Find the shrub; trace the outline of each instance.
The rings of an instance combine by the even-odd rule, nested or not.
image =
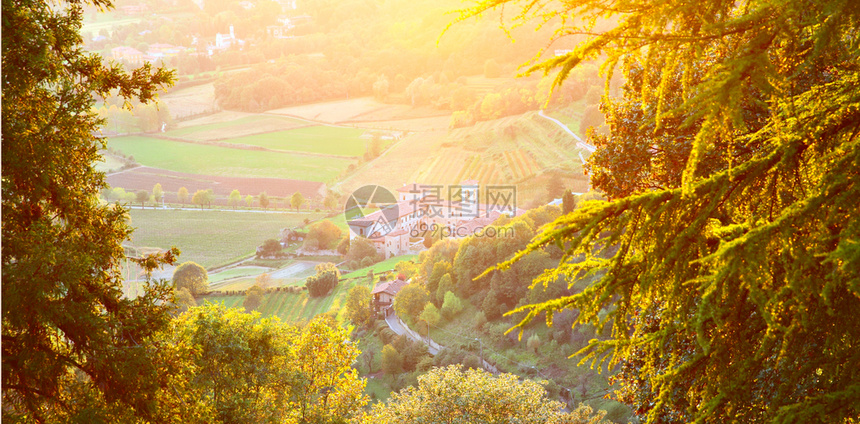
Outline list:
[[[462,300],[455,295],[450,291],[445,294],[444,301],[443,305],[441,310],[443,315],[450,320],[462,311],[463,307]]]
[[[325,263],[316,265],[316,275],[309,277],[305,285],[311,297],[321,297],[329,294],[336,286],[340,277],[340,272],[333,263]]]

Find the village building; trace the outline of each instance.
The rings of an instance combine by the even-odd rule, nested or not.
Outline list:
[[[367,238],[374,246],[379,254],[385,258],[397,256],[424,248],[421,238],[431,229],[443,229],[446,237],[461,238],[470,236],[481,230],[503,215],[516,216],[526,212],[513,205],[490,205],[479,201],[479,184],[477,180],[465,180],[459,186],[446,187],[435,185],[408,184],[397,189],[397,203],[383,206],[378,210],[363,217],[347,221],[350,231],[350,238],[361,237]]]
[[[386,281],[377,283],[371,293],[372,295],[372,305],[375,311],[383,311],[387,317],[391,312],[391,307],[395,297],[400,290],[407,285],[408,281],[400,279],[396,279],[394,280]]]
[[[222,52],[235,46],[239,46],[240,48],[245,45],[245,41],[237,38],[235,34],[233,25],[229,25],[229,33],[216,33],[214,45],[212,44],[207,45],[207,51],[210,56],[217,52]]]

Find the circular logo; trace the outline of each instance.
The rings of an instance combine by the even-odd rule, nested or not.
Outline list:
[[[351,230],[357,235],[370,238],[381,237],[396,229],[399,216],[399,209],[396,196],[390,190],[378,185],[366,185],[355,190],[348,198],[344,207],[344,215]]]

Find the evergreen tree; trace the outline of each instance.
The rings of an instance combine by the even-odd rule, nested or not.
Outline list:
[[[860,222],[855,215],[860,208],[860,54],[857,43],[860,12],[854,0],[808,2],[751,0],[743,3],[713,0],[692,3],[675,0],[614,8],[596,0],[562,4],[488,0],[465,12],[466,16],[508,3],[527,5],[523,18],[559,13],[589,22],[612,20],[616,28],[596,35],[569,54],[534,66],[533,70],[560,69],[554,81],[559,85],[579,63],[605,53],[609,69],[619,65],[627,80],[622,99],[603,103],[611,134],[595,139],[598,149],[589,164],[596,185],[612,200],[592,203],[558,219],[531,243],[529,251],[550,244],[567,248],[558,268],[547,271],[539,281],[552,281],[561,276],[592,275],[596,281],[582,293],[519,309],[527,314],[521,326],[545,311],[549,323],[554,312],[569,308],[580,310],[577,323],[612,324],[612,338],[593,342],[582,352],[595,360],[621,365],[618,394],[647,422],[845,422],[860,415],[860,327],[855,324],[860,312]]]
[[[112,422],[152,418],[154,393],[160,383],[152,363],[153,351],[145,347],[153,333],[167,324],[172,308],[172,289],[166,284],[147,284],[143,294],[134,299],[123,296],[121,267],[126,260],[122,244],[131,233],[123,207],[99,204],[97,196],[106,186],[104,174],[93,169],[107,143],[97,136],[104,122],[95,112],[93,94],[106,97],[116,89],[125,100],[151,101],[158,87],[172,83],[172,73],[146,65],[127,74],[119,65],[106,66],[98,55],[83,52],[80,30],[85,2],[57,3],[35,0],[3,0],[2,41],[2,254],[2,416],[4,421],[63,422],[75,421]],[[161,261],[173,262],[177,250],[170,250],[161,260],[155,256],[135,259],[146,271],[157,267]],[[101,8],[111,7],[110,1],[99,1]]]

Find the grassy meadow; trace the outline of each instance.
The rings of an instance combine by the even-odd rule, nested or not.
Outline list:
[[[267,239],[276,238],[282,228],[295,226],[301,224],[305,218],[316,219],[323,215],[278,213],[249,213],[203,210],[184,211],[180,210],[145,210],[133,209],[129,211],[132,226],[136,229],[132,236],[131,244],[137,247],[158,247],[164,249],[176,246],[182,251],[180,262],[193,261],[207,268],[230,263],[253,254],[257,246]]]
[[[270,149],[322,154],[339,156],[354,157],[363,155],[366,149],[367,141],[358,137],[364,132],[354,128],[319,126],[313,126],[283,131],[258,134],[224,140],[226,142],[244,144],[262,147]]]
[[[204,141],[226,139],[259,133],[283,130],[300,127],[307,125],[304,121],[283,117],[256,115],[250,115],[221,121],[183,127],[165,132],[163,135],[170,137]]]
[[[110,139],[109,145],[125,154],[134,156],[135,160],[142,165],[187,173],[219,176],[281,178],[320,182],[333,181],[352,161],[352,159],[303,155],[265,151],[239,149],[217,146],[174,141],[142,136],[127,136]]]

